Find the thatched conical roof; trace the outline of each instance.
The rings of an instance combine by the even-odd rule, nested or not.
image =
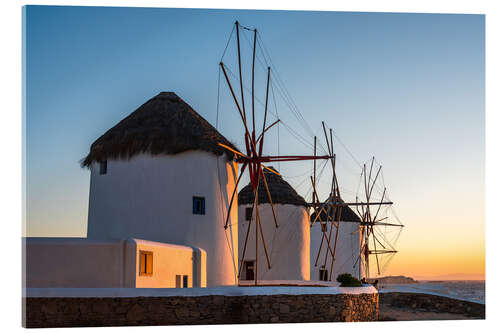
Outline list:
[[[308,207],[306,201],[294,190],[290,184],[285,181],[282,177],[265,169],[264,171],[272,200],[274,204],[288,204]],[[238,205],[253,204],[255,197],[250,183],[238,193]],[[264,181],[260,178],[258,192],[258,198],[259,204],[264,203],[270,203],[265,186]],[[274,168],[270,167],[274,170]]]
[[[190,150],[199,150],[221,155],[225,153],[232,159],[234,154],[217,145],[219,142],[237,149],[207,121],[196,112],[185,102],[173,92],[163,92],[149,100],[97,139],[91,146],[90,152],[82,162],[82,166],[90,166],[94,161],[98,162],[110,159],[128,159],[140,153],[148,153],[152,155],[167,154],[176,154]]]
[[[342,221],[355,222],[361,222],[361,220],[357,214],[349,207],[347,206],[343,206],[340,215],[340,220]],[[315,221],[319,222],[322,222],[327,221],[327,214],[323,209],[318,219]],[[331,211],[330,216],[331,216],[329,220],[333,220],[332,219],[333,216],[335,221],[338,221],[339,215],[339,208],[337,208],[335,212]],[[314,221],[316,218],[316,213],[311,214],[311,221]],[[342,199],[336,199],[339,201],[344,202]]]

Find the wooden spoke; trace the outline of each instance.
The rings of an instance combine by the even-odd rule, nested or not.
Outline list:
[[[250,228],[252,223],[253,217],[253,213],[255,209],[256,206],[257,190],[254,191],[255,196],[254,203],[252,209],[252,215],[249,222],[245,239],[243,251],[241,261],[241,263],[238,274],[238,279],[240,278],[241,272],[243,265],[245,257],[247,246],[249,236],[250,232]]]
[[[233,191],[230,202],[228,210],[228,215],[227,213],[226,220],[224,225],[224,229],[227,229],[229,221],[230,214],[234,198],[238,188],[238,185],[247,166],[247,164],[243,164],[240,174],[235,185],[234,191]]]
[[[370,188],[371,180],[372,171],[374,162],[374,157],[372,157],[372,159],[369,173],[368,184],[368,189]],[[371,191],[368,191],[367,194],[368,198],[371,198],[370,193],[371,195]]]
[[[271,207],[275,224],[275,227],[278,228],[279,226],[274,206],[271,195],[268,185],[267,180],[262,168],[260,168],[261,174],[266,190],[267,194]]]
[[[313,226],[319,218],[321,213],[324,212],[325,212],[326,215],[327,213],[327,209],[326,211],[325,206],[327,206],[327,202],[325,202],[319,209],[320,214],[316,214],[316,216],[314,220],[311,224],[311,226]]]
[[[257,31],[258,30],[254,29],[254,38],[253,49],[252,68],[252,87],[251,91],[252,97],[252,116],[253,131],[252,133],[254,139],[255,137],[255,116],[254,97],[254,89],[255,67],[255,57],[256,47]]]
[[[378,256],[378,253],[376,252],[375,254],[377,266],[377,270],[379,276],[380,274],[380,268]],[[376,247],[376,245],[375,236],[373,232],[373,227],[372,225],[373,241],[375,251],[377,251]]]
[[[366,164],[363,165],[364,182],[365,192],[366,200],[367,204],[369,202],[368,191],[366,175]]]
[[[322,228],[322,236],[320,244],[316,258],[315,263],[315,267],[317,267],[317,263],[320,256],[323,244],[325,237],[325,232],[322,227],[323,226],[319,226]]]
[[[263,245],[267,261],[268,267],[268,269],[271,269],[271,265],[267,249],[266,244],[264,237],[264,234],[262,228],[260,217],[259,213],[258,206],[256,208],[257,220]]]
[[[333,224],[331,224],[330,227],[329,235],[327,239],[327,243],[330,244],[332,233],[333,228]],[[331,216],[330,214],[331,210],[331,206],[329,206],[328,210],[327,219],[327,223]],[[326,267],[327,260],[328,254],[329,253],[325,253],[325,255],[324,266]],[[332,215],[335,216],[335,213]]]
[[[364,247],[365,251],[365,256],[364,254],[365,262],[365,269],[367,276],[370,276],[369,256],[370,253],[369,250],[367,242]]]
[[[220,62],[220,67],[222,68],[224,76],[229,87],[234,101],[236,105],[242,119],[243,125],[244,123],[245,132],[245,136],[249,135],[249,133],[246,121],[246,116],[244,112],[244,107],[243,110],[242,110],[239,104],[236,96],[231,84],[230,80],[228,76],[223,62]]]
[[[311,180],[313,191],[313,201],[314,205],[317,201],[319,204],[319,200],[315,186],[315,172],[314,174],[314,178],[312,177],[311,176]],[[316,205],[313,206],[313,207],[316,214],[315,219],[311,224],[311,228],[312,227],[318,218],[318,213]]]
[[[262,132],[259,138],[260,138],[259,156],[262,156],[262,152],[264,139],[264,134],[266,131],[266,122],[267,118],[268,102],[269,93],[270,73],[270,67],[268,67],[267,84],[266,91],[265,108],[263,124]]]
[[[342,223],[356,223],[361,225],[362,226],[370,226],[374,225],[379,226],[389,226],[400,227],[404,227],[404,225],[398,224],[389,223],[367,222],[348,221],[342,221]]]
[[[330,146],[330,145],[326,131],[325,125],[324,121],[322,121],[322,125],[324,133],[325,139],[326,141],[329,154],[330,158],[332,156],[332,152]]]
[[[386,190],[386,189],[385,187],[382,195],[381,202],[379,205],[374,218],[373,220],[375,221],[376,220],[379,213],[380,209],[382,205],[383,200],[385,196]]]
[[[333,256],[333,253],[331,249],[329,241],[326,235],[326,231],[323,227],[323,223],[320,222],[320,224],[322,235],[320,246],[318,250],[318,253],[316,257],[315,264],[315,268],[317,265],[317,263],[319,259],[323,245],[324,240],[326,239],[327,241],[327,248]],[[316,216],[314,221],[311,225],[311,228],[324,210],[326,215],[327,213],[322,206],[319,210],[315,205],[313,208],[315,212]],[[319,201],[315,186],[315,181],[313,177],[311,177],[311,180],[313,188],[313,201]],[[325,222],[325,226],[329,225],[327,224],[329,223]],[[328,216],[327,219],[328,221]]]
[[[313,180],[312,178],[313,187],[316,182],[316,159],[314,159],[313,162]],[[317,139],[315,135],[314,137],[314,157],[318,156],[317,155]],[[314,188],[314,193],[316,193],[315,189]]]
[[[262,165],[262,167],[271,172],[281,177],[281,175],[276,171],[266,166]]]
[[[382,168],[382,166],[379,166],[379,168],[374,179],[370,189],[369,192],[371,198],[371,194],[374,187],[376,183],[376,181]]]
[[[387,249],[386,248],[378,239],[375,235],[375,233],[373,233],[373,237],[375,241],[376,239],[377,243],[379,243],[382,247],[383,249]]]
[[[234,153],[235,154],[247,159],[251,159],[248,156],[228,146],[224,144],[220,143],[218,143],[218,145]]]
[[[359,207],[358,200],[358,196],[356,196],[356,203],[355,207],[359,216],[360,216],[362,215],[360,211],[359,210],[358,205]]]
[[[334,255],[334,250],[331,249],[331,246],[330,241],[327,237],[326,239],[326,229],[324,232],[322,228],[322,232],[323,232],[327,242],[327,249],[330,251],[328,251],[333,257]],[[328,225],[328,222],[324,223],[327,225]]]
[[[257,218],[258,206],[259,203],[258,198],[258,193],[259,181],[258,176],[257,174],[257,179],[256,183],[257,183],[255,194],[255,201],[254,199],[255,205],[256,216],[255,231],[255,281],[255,285],[257,285],[258,277],[258,222]]]
[[[261,147],[262,145],[263,137],[265,133],[266,132],[275,125],[279,123],[280,121],[280,119],[277,120],[273,123],[263,130],[263,131],[259,136],[256,141],[258,144],[260,140],[262,140],[261,143]]]
[[[335,236],[334,247],[332,257],[332,261],[330,269],[330,273],[329,280],[332,281],[332,277],[334,266],[336,250],[336,246],[337,244],[341,217],[342,207],[339,208],[338,221]]]
[[[244,99],[243,81],[242,78],[241,58],[240,46],[239,29],[239,23],[237,20],[235,23],[236,27],[237,37],[237,41],[238,59],[239,71],[240,87],[242,104],[243,114],[246,122],[245,104]]]

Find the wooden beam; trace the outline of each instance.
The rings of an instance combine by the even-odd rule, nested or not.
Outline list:
[[[270,260],[267,249],[266,244],[264,237],[264,234],[262,228],[259,212],[258,207],[257,205],[257,212],[256,210],[257,216],[257,220],[259,227],[260,232],[262,240],[265,253],[267,261],[268,267],[268,269],[271,269],[271,265]]]
[[[258,30],[254,29],[254,40],[253,49],[252,68],[252,88],[251,92],[252,96],[252,112],[253,132],[253,136],[255,139],[255,116],[254,97],[254,88],[255,68],[255,59],[256,45],[257,31]]]
[[[224,225],[224,229],[227,229],[230,215],[230,213],[235,195],[235,194],[237,191],[238,185],[244,172],[246,168],[247,164],[243,164],[240,174],[235,185],[234,191],[233,191],[230,202],[228,210],[228,215],[227,213],[226,220]]]
[[[272,210],[273,216],[275,223],[275,227],[278,228],[279,226],[276,215],[274,206],[270,192],[268,185],[267,180],[263,171],[262,168],[260,169],[262,177],[266,190],[268,198],[269,199]]]
[[[237,20],[235,23],[236,27],[237,37],[237,42],[238,60],[239,68],[240,88],[241,92],[242,104],[243,114],[246,122],[245,104],[244,99],[244,94],[242,78],[241,59],[240,45],[239,30],[239,23]]]

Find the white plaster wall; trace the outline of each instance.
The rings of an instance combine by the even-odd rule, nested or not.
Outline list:
[[[125,287],[135,287],[134,274],[135,258],[129,255],[135,251],[129,247],[126,241],[91,241],[80,238],[23,238],[23,250],[25,254],[25,269],[26,287],[32,287],[45,288],[50,287],[67,288],[71,287],[88,288]],[[128,270],[125,264],[129,261]]]
[[[310,233],[308,213],[305,207],[286,204],[274,204],[278,222],[280,228],[276,229],[270,204],[259,204],[259,211],[265,239],[271,263],[271,270],[268,269],[265,253],[261,239],[259,234],[258,263],[258,279],[267,280],[310,280]],[[238,215],[240,217],[239,228],[239,257],[241,261],[248,225],[248,221],[245,220],[245,209],[252,205],[240,205]],[[247,250],[245,256],[245,260],[255,260],[255,217],[250,228]],[[243,270],[240,278],[245,278]]]
[[[204,266],[197,257],[196,250],[190,247],[177,245],[154,242],[136,239],[132,241],[136,244],[135,273],[136,288],[176,288],[176,275],[188,275],[188,287],[206,287],[206,281],[204,285],[200,285],[200,277],[198,275],[202,271],[206,271],[206,261]],[[143,275],[140,274],[140,251],[145,251],[152,252],[153,256],[153,272],[151,276]],[[205,251],[197,249],[202,253]]]
[[[337,244],[335,254],[336,259],[334,265],[332,280],[335,281],[338,275],[344,273],[348,273],[359,278],[360,261],[356,262],[360,252],[360,236],[358,223],[346,222],[341,221],[339,231]],[[319,280],[319,270],[325,261],[325,256],[327,249],[327,245],[326,238],[323,242],[321,253],[316,267],[315,264],[316,259],[321,242],[322,235],[320,223],[316,222],[311,228],[310,234],[311,238],[310,263],[311,267],[311,280],[315,281]],[[330,275],[331,259],[331,255],[329,255],[327,263],[325,267]],[[332,232],[331,246],[333,251],[334,238],[335,236],[335,227]],[[329,234],[330,226],[328,226],[327,235]]]
[[[99,241],[77,238],[23,238],[23,249],[26,255],[26,287],[31,288],[114,288],[119,287],[136,288],[175,288],[175,275],[188,275],[188,287],[206,287],[206,252],[202,249],[148,241],[138,239]],[[153,252],[153,274],[149,276],[140,275],[140,250]]]
[[[191,246],[205,249],[207,267],[206,286],[233,285],[237,283],[238,228],[237,222],[237,198],[234,202],[230,217],[231,225],[226,231],[223,227],[230,199],[238,174],[238,163],[227,162],[225,155],[218,157],[211,153],[199,151],[190,151],[179,154],[155,156],[144,154],[138,155],[129,160],[107,160],[107,174],[99,175],[99,165],[95,162],[91,167],[91,175],[88,222],[88,238],[97,240],[102,239],[122,239],[131,237],[159,242]],[[192,215],[192,200],[193,196],[205,196],[205,215]]]

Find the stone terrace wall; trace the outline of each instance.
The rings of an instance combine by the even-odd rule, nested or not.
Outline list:
[[[483,304],[459,300],[447,297],[427,294],[393,292],[379,293],[380,300],[380,304],[386,305],[394,307],[416,309],[439,312],[446,312],[456,314],[460,314],[468,316],[472,318],[485,318],[485,305]]]
[[[161,325],[231,324],[256,323],[273,323],[374,321],[378,319],[378,293],[370,294],[267,295],[251,296],[222,296],[217,295],[181,297],[176,296],[158,297],[108,297],[104,298],[90,297],[81,298],[69,297],[50,298],[36,297],[24,298],[25,314],[23,325],[28,328],[41,327],[106,326]]]

